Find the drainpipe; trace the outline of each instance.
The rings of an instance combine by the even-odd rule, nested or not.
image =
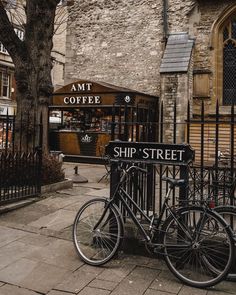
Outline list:
[[[167,40],[169,31],[168,24],[168,0],[163,0],[163,37],[166,42]]]

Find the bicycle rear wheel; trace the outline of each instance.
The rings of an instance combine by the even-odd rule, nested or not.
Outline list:
[[[227,206],[219,206],[214,208],[215,211],[221,215],[224,219],[230,226],[233,232],[235,237],[236,237],[236,207],[231,205]],[[232,268],[230,272],[227,277],[227,279],[234,280],[235,282],[236,278],[236,256],[235,258],[236,253],[234,253],[234,256]]]
[[[91,265],[101,265],[109,261],[115,254],[119,247],[123,233],[123,225],[118,210],[111,204],[107,205],[108,201],[102,198],[97,198],[87,202],[81,207],[76,216],[73,227],[73,241],[78,254],[83,261]]]
[[[204,288],[212,286],[223,280],[227,275],[231,266],[233,257],[234,247],[232,232],[227,226],[226,222],[216,213],[204,208],[195,206],[178,209],[175,216],[170,215],[165,222],[163,226],[163,236],[164,254],[167,265],[174,275],[186,284],[195,287]]]

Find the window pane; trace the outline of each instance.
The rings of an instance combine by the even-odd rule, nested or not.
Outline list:
[[[225,41],[229,38],[229,34],[228,29],[229,28],[225,27],[223,33],[223,40]]]
[[[0,96],[2,96],[2,72],[0,72]]]
[[[2,96],[7,97],[9,97],[9,75],[5,73],[2,73]]]
[[[233,20],[232,23],[232,39],[236,39],[236,20]]]
[[[232,40],[225,45],[223,53],[223,59],[224,57],[223,66],[223,104],[225,105],[229,105],[233,103],[235,104],[236,102],[236,48],[233,43]]]

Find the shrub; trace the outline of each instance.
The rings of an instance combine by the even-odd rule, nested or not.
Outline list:
[[[62,162],[59,161],[56,156],[55,156],[51,154],[44,154],[42,160],[42,184],[43,185],[49,184],[61,181],[65,179],[65,174],[62,167]]]

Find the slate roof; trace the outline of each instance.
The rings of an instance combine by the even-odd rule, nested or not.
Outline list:
[[[167,43],[161,63],[160,69],[160,73],[168,73],[183,72],[187,72],[194,43],[194,40],[189,38],[189,37],[188,33],[184,32],[183,33],[179,33],[171,34],[169,35]]]

